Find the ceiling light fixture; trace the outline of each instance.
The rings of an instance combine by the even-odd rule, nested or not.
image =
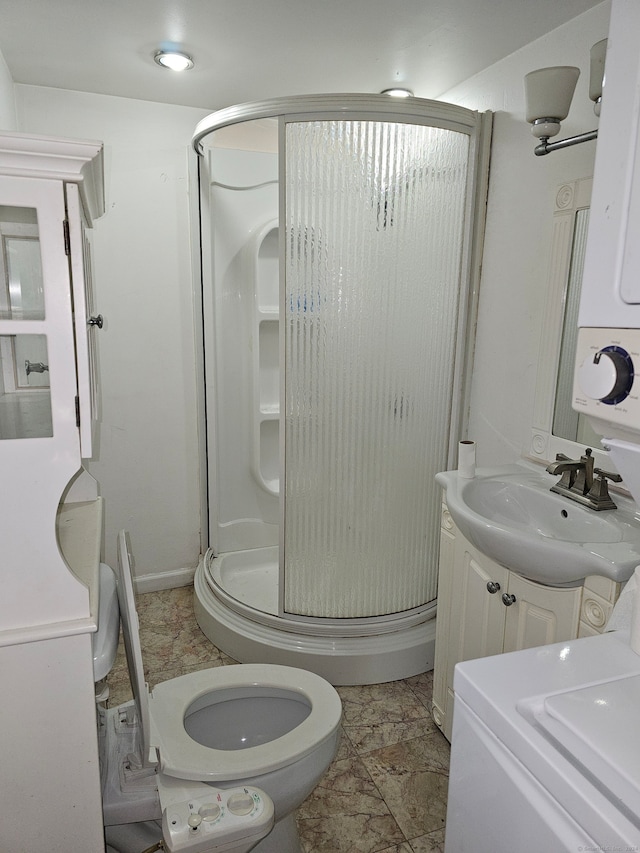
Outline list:
[[[571,66],[555,66],[536,70],[525,75],[526,120],[531,124],[532,134],[541,141],[533,151],[538,157],[559,149],[596,139],[598,134],[597,130],[586,132],[575,136],[549,143],[547,139],[558,134],[560,130],[561,122],[567,117],[580,72],[579,68]],[[603,39],[591,48],[589,98],[594,101],[594,113],[599,116],[602,97],[607,40]]]
[[[177,51],[160,50],[155,54],[154,59],[156,63],[165,68],[175,71],[182,71],[190,69],[195,65],[191,57],[184,53]]]
[[[400,97],[404,98],[409,97],[413,97],[414,93],[410,90],[405,88],[394,88],[396,87],[383,90],[380,94],[384,94],[389,95],[395,97]]]

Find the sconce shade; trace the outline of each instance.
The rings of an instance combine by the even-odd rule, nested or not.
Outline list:
[[[550,142],[550,139],[559,133],[562,121],[567,117],[580,72],[579,68],[572,66],[554,66],[536,70],[525,75],[526,120],[531,126],[531,132],[539,141],[533,151],[537,157],[578,144],[596,139],[598,135],[597,129]],[[599,117],[602,96],[607,39],[593,45],[591,52],[589,96],[594,102],[594,112]]]
[[[589,96],[592,101],[597,102],[602,96],[605,65],[605,61],[607,46],[607,39],[603,39],[592,46],[590,53],[590,73]]]
[[[557,66],[539,69],[525,75],[526,118],[527,122],[532,123],[541,118],[555,119],[557,124],[567,117],[580,72],[579,68],[571,66]]]

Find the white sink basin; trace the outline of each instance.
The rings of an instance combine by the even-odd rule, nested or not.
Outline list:
[[[640,523],[635,502],[616,494],[614,498],[619,509],[596,512],[549,490],[557,479],[542,469],[524,462],[494,469],[479,469],[474,479],[461,479],[455,470],[436,474],[436,480],[446,491],[446,501],[452,518],[464,536],[485,555],[508,568],[534,581],[552,585],[576,584],[589,575],[601,575],[618,582],[627,581],[640,561]]]

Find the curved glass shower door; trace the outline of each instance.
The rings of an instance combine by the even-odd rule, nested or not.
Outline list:
[[[284,494],[280,552],[284,612],[297,615],[351,618],[379,616],[413,609],[436,598],[440,492],[434,484],[434,474],[447,467],[451,420],[469,160],[469,136],[454,130],[387,121],[336,120],[286,122],[284,337]]]
[[[401,103],[387,96],[317,95],[230,107],[204,119],[193,137],[200,161],[204,349],[210,548],[201,573],[207,588],[224,609],[261,626],[277,622],[288,635],[373,637],[412,631],[435,614],[441,497],[434,474],[453,465],[465,407],[465,371],[472,351],[475,255],[477,186],[485,187],[486,151],[482,117],[462,108],[413,98]]]

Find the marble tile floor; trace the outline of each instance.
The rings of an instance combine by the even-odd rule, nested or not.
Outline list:
[[[338,755],[319,785],[298,810],[297,820],[304,853],[435,853],[443,852],[450,745],[431,720],[429,709],[432,685],[432,672],[383,685],[337,687],[343,704],[343,732]],[[140,595],[137,599],[145,674],[151,690],[156,683],[199,669],[236,663],[208,641],[197,625],[193,614],[191,586]],[[121,640],[115,665],[109,677],[111,707],[132,698]]]

